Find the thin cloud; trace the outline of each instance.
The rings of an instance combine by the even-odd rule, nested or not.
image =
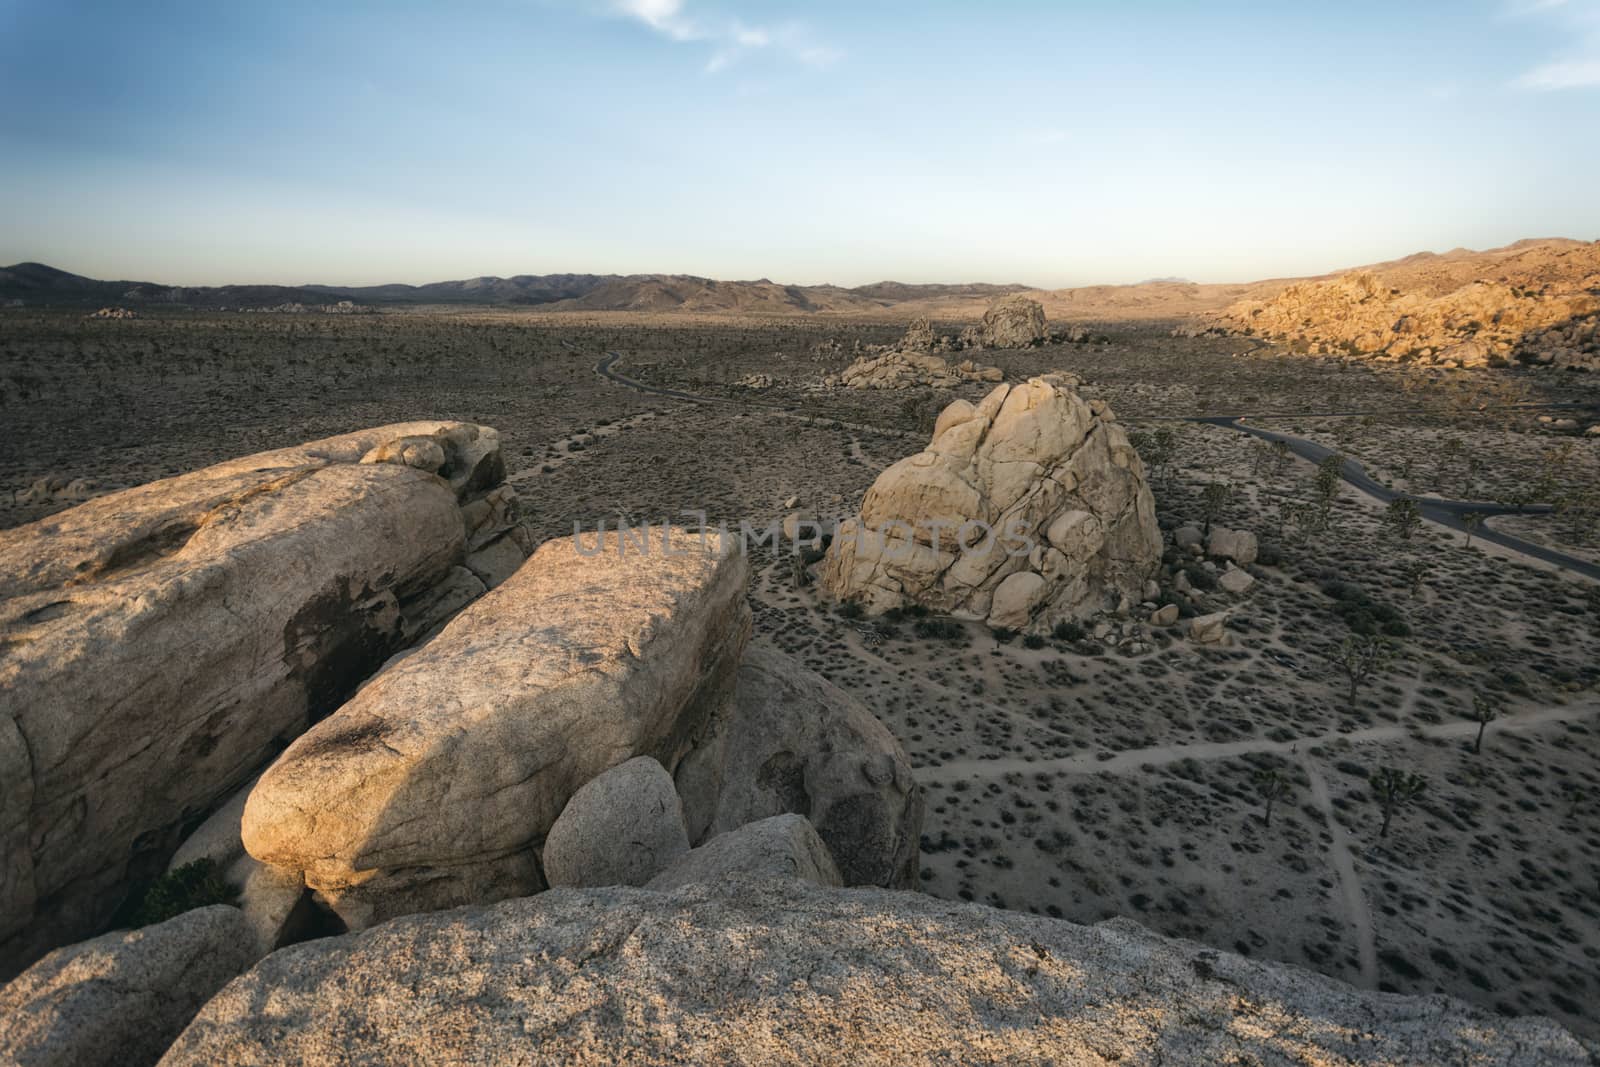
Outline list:
[[[1523,73],[1511,82],[1512,87],[1522,90],[1542,92],[1600,88],[1600,3],[1595,0],[1517,0],[1506,9],[1509,15],[1547,23],[1554,29],[1559,29],[1571,42],[1570,46],[1555,56]]]
[[[697,43],[711,46],[712,51],[704,69],[711,74],[730,67],[749,54],[760,51],[782,55],[807,66],[824,67],[836,62],[843,55],[838,50],[814,40],[806,26],[795,22],[771,26],[753,26],[731,19],[691,14],[683,0],[610,0],[610,13],[636,20],[674,43]]]

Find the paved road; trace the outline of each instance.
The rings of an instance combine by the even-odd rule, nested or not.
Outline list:
[[[1494,502],[1448,500],[1431,497],[1413,497],[1423,518],[1461,533],[1468,530],[1462,516],[1475,512],[1486,519],[1497,515],[1549,513],[1548,505],[1530,505],[1518,508]],[[1600,581],[1600,566],[1502,532],[1482,524],[1471,535],[1570,572]],[[1248,425],[1245,415],[1228,416],[1187,416],[1183,420],[1231,429],[1272,442],[1283,441],[1295,455],[1319,464],[1335,450],[1305,439]],[[733,402],[683,391],[647,385],[625,376],[612,369],[622,354],[608,351],[594,366],[595,372],[612,381],[641,392],[703,404]],[[1384,486],[1369,476],[1360,462],[1346,457],[1341,468],[1342,479],[1363,493],[1385,503],[1405,495]]]
[[[1425,519],[1459,532],[1467,532],[1464,515],[1476,513],[1487,519],[1495,516],[1513,514],[1545,514],[1553,510],[1547,505],[1528,505],[1519,508],[1494,502],[1449,500],[1432,497],[1409,497],[1417,503],[1419,511]],[[1475,537],[1595,580],[1600,580],[1600,566],[1491,528],[1485,523],[1471,533]],[[1336,451],[1321,444],[1286,434],[1249,425],[1244,420],[1247,416],[1192,417],[1189,421],[1228,428],[1269,441],[1285,443],[1295,455],[1319,464]],[[1361,463],[1346,456],[1340,469],[1343,480],[1365,494],[1384,503],[1407,496],[1382,485],[1368,475]]]

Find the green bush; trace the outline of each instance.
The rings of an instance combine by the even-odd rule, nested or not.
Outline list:
[[[1024,647],[1031,650],[1035,650],[1042,649],[1047,644],[1046,640],[1042,635],[1035,633],[1029,633],[1024,637],[1023,642]]]
[[[137,928],[162,922],[189,910],[215,904],[235,904],[239,890],[226,882],[214,860],[202,858],[167,872],[144,890],[126,911],[127,926]]]
[[[1084,640],[1086,633],[1084,627],[1076,621],[1063,620],[1057,623],[1053,629],[1052,634],[1057,640],[1073,642]]]
[[[926,639],[952,641],[961,638],[964,634],[964,628],[958,623],[953,620],[942,618],[922,618],[915,624],[914,631],[918,637]]]
[[[861,604],[855,601],[847,601],[840,604],[837,610],[837,614],[841,617],[848,620],[853,620],[861,618],[864,614],[864,610]]]

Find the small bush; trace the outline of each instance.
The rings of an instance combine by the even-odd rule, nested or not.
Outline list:
[[[1042,635],[1035,633],[1029,633],[1023,639],[1023,644],[1025,648],[1032,650],[1036,650],[1044,648],[1046,644],[1046,640]]]
[[[1017,631],[1009,628],[1000,627],[991,629],[990,633],[997,644],[1009,644],[1017,635]]]
[[[1064,620],[1057,623],[1053,629],[1052,634],[1058,640],[1073,642],[1083,640],[1086,635],[1084,627],[1076,621]]]
[[[837,614],[841,617],[848,620],[853,620],[861,618],[864,614],[864,610],[861,604],[855,601],[847,601],[840,604],[837,610]]]
[[[961,638],[964,634],[964,629],[961,625],[953,620],[941,618],[922,618],[915,624],[914,631],[918,637],[926,639],[952,641]]]
[[[224,880],[222,873],[213,860],[202,858],[168,872],[145,889],[126,911],[127,926],[137,928],[162,922],[189,910],[215,904],[235,904],[239,891]]]

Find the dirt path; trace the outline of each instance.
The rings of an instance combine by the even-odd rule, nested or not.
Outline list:
[[[1329,857],[1338,879],[1346,913],[1355,935],[1358,949],[1361,987],[1375,990],[1378,980],[1378,964],[1374,923],[1352,854],[1353,844],[1341,823],[1337,820],[1326,780],[1307,754],[1301,754],[1298,761],[1309,781],[1312,800],[1325,819],[1330,834]]]
[[[1016,757],[952,761],[916,771],[919,779],[927,782],[947,781],[964,777],[992,777],[1012,773],[1089,773],[1131,771],[1190,759],[1205,760],[1233,758],[1254,753],[1295,754],[1299,748],[1309,749],[1339,741],[1359,744],[1386,741],[1411,736],[1449,739],[1473,737],[1478,729],[1477,722],[1464,719],[1441,724],[1417,726],[1392,725],[1278,741],[1264,739],[1157,746],[1126,750],[1107,756],[1103,753],[1037,760]],[[1584,707],[1553,707],[1497,720],[1492,729],[1498,731],[1532,729],[1555,722],[1589,719],[1600,715],[1600,705]]]

